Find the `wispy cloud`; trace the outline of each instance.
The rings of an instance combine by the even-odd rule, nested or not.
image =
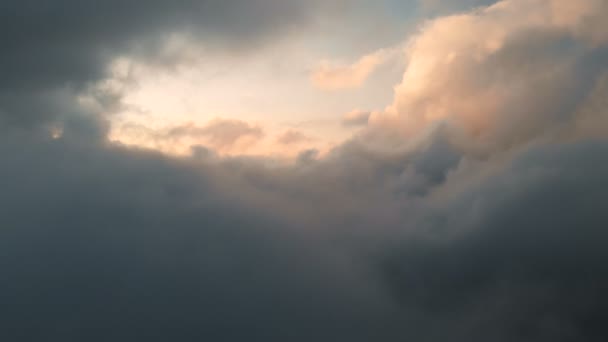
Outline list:
[[[342,124],[345,126],[366,126],[372,114],[370,111],[355,110],[345,114],[342,119]]]
[[[284,145],[292,145],[299,144],[301,143],[310,141],[311,139],[303,133],[299,131],[292,129],[290,129],[285,132],[278,137],[277,140],[278,143]]]
[[[390,49],[382,49],[364,56],[352,63],[347,63],[332,61],[324,61],[314,68],[310,77],[312,84],[317,87],[324,90],[337,90],[357,88],[362,86],[377,68],[395,58],[400,56],[400,48],[392,48]]]
[[[140,124],[126,123],[117,128],[114,134],[114,139],[130,144],[159,148],[164,151],[174,153],[181,153],[188,152],[192,146],[203,145],[222,153],[245,153],[265,138],[266,134],[262,127],[239,120],[229,119],[215,119],[204,125],[190,123],[164,128],[151,128]]]

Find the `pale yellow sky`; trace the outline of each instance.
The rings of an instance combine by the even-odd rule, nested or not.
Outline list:
[[[134,57],[123,57],[114,63],[115,84],[119,84],[124,93],[122,110],[112,117],[112,138],[117,141],[159,149],[171,153],[188,153],[191,145],[204,145],[225,154],[275,154],[283,156],[293,156],[307,149],[325,151],[349,138],[366,123],[364,119],[378,117],[370,113],[384,112],[394,104],[395,88],[399,85],[403,89],[403,75],[407,66],[406,46],[428,18],[428,6],[422,6],[423,13],[415,13],[419,0],[383,0],[374,5],[361,4],[364,10],[343,14],[351,24],[322,23],[308,31],[297,33],[245,54],[227,54],[207,49],[187,37],[176,35],[167,41],[164,53],[173,66],[169,71]],[[210,132],[218,127],[229,137],[230,145],[212,146],[218,132]],[[186,136],[176,138],[175,131],[186,132]],[[357,120],[351,120],[354,112]]]
[[[188,56],[186,61],[170,72],[159,72],[154,66],[126,58],[117,60],[113,68],[117,80],[128,79],[129,83],[123,100],[124,108],[119,114],[113,116],[112,138],[125,143],[157,148],[173,153],[187,153],[189,145],[198,142],[192,139],[178,143],[151,143],[150,132],[167,131],[176,126],[193,125],[203,127],[213,120],[237,120],[263,129],[264,136],[242,148],[228,149],[226,153],[248,154],[267,153],[294,155],[301,150],[313,148],[323,151],[351,136],[356,127],[342,124],[343,115],[355,111],[369,111],[381,109],[392,101],[392,88],[400,81],[403,65],[402,47],[398,45],[349,58],[325,55],[326,51],[313,50],[314,42],[304,40],[286,42],[245,58],[237,58],[206,54],[198,47],[175,45]],[[295,131],[304,137],[301,142],[280,146],[275,142],[288,131]],[[341,82],[340,86],[326,87],[319,83],[320,72],[331,82]],[[200,139],[200,144],[206,144],[205,139]]]

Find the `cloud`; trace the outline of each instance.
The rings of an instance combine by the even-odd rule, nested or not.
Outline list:
[[[354,110],[344,115],[341,123],[345,126],[366,126],[372,113],[368,111]]]
[[[76,98],[108,78],[112,78],[112,64],[120,58],[134,59],[141,63],[158,66],[156,71],[175,68],[185,59],[190,60],[195,56],[218,54],[225,56],[246,55],[303,31],[317,21],[344,7],[343,1],[259,0],[248,1],[186,0],[173,1],[151,0],[144,7],[137,1],[108,0],[101,3],[90,0],[82,1],[62,0],[43,6],[28,2],[9,0],[2,3],[0,14],[0,37],[3,52],[0,57],[0,97],[9,102],[18,97],[30,98],[29,102],[13,104],[26,107],[39,106],[41,110],[0,108],[0,120],[21,125],[45,125],[61,116],[61,108],[46,111],[48,94],[61,90]],[[37,103],[39,98],[45,98],[44,103]]]
[[[362,57],[357,61],[351,64],[347,64],[325,61],[319,64],[311,73],[311,81],[314,86],[324,90],[338,90],[356,88],[361,87],[373,72],[380,66],[397,55],[397,49],[391,50],[386,50],[382,49]]]
[[[591,339],[602,337],[604,258],[605,194],[608,146],[604,141],[535,147],[510,159],[505,168],[494,169],[498,161],[468,162],[446,142],[418,150],[417,154],[382,155],[354,142],[324,160],[313,159],[285,169],[243,159],[198,160],[170,158],[157,153],[107,146],[76,144],[64,139],[40,141],[40,137],[4,134],[0,152],[6,166],[0,170],[2,215],[1,252],[6,280],[0,284],[6,309],[4,337],[30,340],[42,336],[66,340],[131,338],[158,340],[196,336],[239,341],[244,335],[255,338],[333,341],[337,337],[363,342],[378,336],[384,340],[411,338],[441,341],[451,335],[455,340],[554,340],[562,336]]]
[[[157,339],[198,337],[237,340],[246,337],[277,339],[295,335],[298,341],[307,336],[322,338],[334,329],[326,320],[333,316],[363,319],[368,313],[356,314],[357,305],[374,307],[374,290],[364,285],[356,289],[344,282],[348,278],[357,283],[356,271],[352,274],[339,255],[323,255],[321,244],[313,238],[297,237],[296,224],[276,216],[252,212],[252,207],[239,205],[240,199],[232,199],[228,189],[217,191],[212,188],[228,186],[246,197],[257,194],[246,183],[229,181],[234,174],[229,166],[218,168],[170,159],[154,153],[72,145],[66,140],[47,141],[43,144],[22,139],[12,141],[4,136],[1,155],[11,165],[1,171],[4,190],[0,198],[4,210],[11,211],[11,215],[2,215],[2,252],[5,262],[3,269],[12,281],[0,284],[10,316],[3,316],[11,327],[0,333],[5,338],[30,340],[42,336],[57,339],[75,340],[83,338],[98,341],[125,337]],[[22,146],[22,157],[8,160],[13,141]],[[17,178],[30,184],[20,190],[8,185]],[[47,169],[40,176],[36,169],[42,165]],[[309,331],[310,324],[317,325],[316,331]],[[226,319],[234,329],[225,329]],[[321,315],[318,305],[327,307]],[[327,287],[328,275],[334,284]],[[26,200],[35,195],[35,201]]]
[[[186,137],[196,138],[198,137],[206,138],[213,147],[220,150],[227,147],[231,147],[238,143],[244,139],[249,139],[254,141],[262,138],[264,134],[261,128],[249,125],[250,124],[237,120],[231,120],[217,119],[212,121],[204,127],[199,127],[195,125],[191,124],[175,127],[171,129],[167,132],[167,137],[171,139],[178,139]]]
[[[59,70],[55,76],[34,75],[13,89],[6,81],[0,97],[0,254],[3,341],[211,340],[308,341],[605,341],[606,284],[606,245],[608,150],[605,97],[607,79],[605,20],[606,8],[601,1],[507,0],[488,8],[428,22],[410,44],[408,66],[391,106],[370,116],[368,126],[323,157],[313,150],[302,152],[293,164],[266,157],[221,157],[213,150],[234,147],[246,138],[261,139],[263,130],[245,122],[219,119],[202,126],[188,125],[153,132],[167,139],[205,139],[216,148],[198,147],[192,156],[172,157],[153,150],[130,148],[110,142],[104,109],[118,100],[80,82],[81,78]],[[82,30],[56,30],[57,42],[92,35],[85,22]],[[53,6],[36,8],[56,19]],[[71,49],[58,45],[59,56]]]
[[[606,257],[593,241],[605,233],[601,223],[606,217],[594,203],[605,195],[590,189],[596,184],[604,184],[607,179],[598,173],[582,171],[588,181],[578,181],[583,167],[595,153],[604,153],[605,144],[587,143],[581,145],[545,147],[529,151],[517,159],[506,169],[441,204],[444,211],[429,222],[429,232],[411,240],[385,263],[387,283],[404,309],[416,317],[435,317],[430,323],[424,318],[417,320],[425,329],[441,326],[441,331],[424,335],[438,341],[448,338],[455,340],[479,339],[541,341],[579,339],[597,340],[602,334],[595,323],[585,325],[585,319],[598,319],[604,315],[599,313],[597,303],[607,300],[586,276],[602,273],[598,267]],[[598,168],[603,169],[606,165],[603,160]]]
[[[192,123],[185,124],[162,129],[157,129],[131,123],[126,123],[113,133],[113,139],[130,144],[152,147],[170,153],[182,154],[186,151],[189,152],[192,146],[203,145],[221,153],[242,153],[264,139],[266,135],[262,127],[238,120],[224,119],[217,118],[204,125],[199,125]]]
[[[332,10],[339,2],[330,2],[289,0],[285,1],[267,0],[241,1],[193,0],[167,1],[163,0],[153,0],[143,6],[137,1],[124,1],[112,0],[103,2],[63,0],[47,6],[33,6],[26,2],[9,0],[4,2],[0,23],[0,37],[4,46],[1,62],[3,74],[2,86],[14,88],[33,80],[38,87],[53,82],[71,82],[86,81],[99,78],[103,72],[104,65],[108,58],[132,49],[142,49],[146,44],[161,40],[169,32],[191,32],[208,45],[222,44],[237,48],[247,45],[262,43],[269,37],[304,26],[321,13]],[[31,28],[22,18],[38,23],[36,29]],[[42,50],[46,58],[37,58]],[[144,49],[150,53],[155,49]]]
[[[426,11],[443,13],[456,11],[469,10],[476,7],[487,6],[492,5],[500,0],[453,0],[449,1],[445,0],[418,0],[419,5]]]
[[[546,123],[553,121],[563,123],[576,121],[573,108],[579,105],[604,70],[605,45],[608,38],[597,20],[607,9],[599,1],[583,1],[571,6],[562,1],[524,1],[514,0],[500,2],[490,7],[469,13],[445,17],[428,22],[410,42],[408,50],[408,65],[401,84],[396,87],[395,102],[384,112],[373,116],[370,121],[400,131],[400,134],[411,135],[424,130],[440,121],[448,123],[460,131],[462,142],[478,150],[504,148],[550,134]],[[586,29],[590,24],[594,27],[592,33]]]
[[[310,141],[311,139],[301,132],[296,130],[290,129],[282,134],[277,138],[277,142],[280,144],[285,145],[289,145],[300,144],[304,142]]]

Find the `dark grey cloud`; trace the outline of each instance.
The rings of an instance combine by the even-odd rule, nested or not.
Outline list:
[[[445,340],[546,341],[603,340],[602,323],[606,317],[601,308],[608,299],[600,288],[608,279],[604,262],[608,256],[601,246],[606,237],[607,220],[604,188],[607,182],[605,175],[608,165],[604,157],[595,158],[606,153],[606,143],[597,141],[574,145],[562,145],[535,149],[524,154],[505,170],[456,197],[438,213],[428,231],[411,240],[388,259],[385,265],[386,283],[405,310],[422,319],[421,323],[434,333],[422,340]]]
[[[274,340],[328,340],[341,335],[353,321],[363,325],[377,324],[367,319],[372,311],[382,315],[381,297],[359,271],[339,254],[324,246],[324,242],[300,229],[307,228],[282,216],[260,212],[218,189],[225,180],[217,174],[230,172],[229,168],[216,169],[193,162],[168,159],[155,153],[130,151],[114,147],[106,148],[74,142],[67,138],[53,141],[27,140],[20,136],[17,140],[4,137],[1,151],[6,167],[2,170],[1,222],[2,228],[2,273],[9,280],[2,285],[3,338],[19,341],[31,341],[40,338],[74,340],[188,340],[192,339],[239,340],[246,338]],[[247,184],[236,183],[240,194],[247,195]],[[10,157],[16,143],[20,147],[18,156]]]
[[[41,4],[37,1],[19,1],[7,0],[0,4],[0,112],[0,120],[30,126],[56,120],[66,106],[71,106],[72,98],[60,104],[53,98],[58,90],[74,97],[91,92],[95,83],[109,77],[110,63],[118,57],[125,56],[170,69],[180,62],[173,57],[181,55],[173,52],[166,56],[165,46],[176,33],[193,45],[204,46],[207,53],[221,51],[232,54],[253,51],[285,36],[303,31],[321,17],[331,16],[344,6],[345,1],[257,0],[250,1],[236,0],[229,1],[215,0],[155,0],[146,2],[113,0],[103,2],[64,0]],[[113,100],[110,106],[119,106],[119,96],[114,98],[105,96],[105,100]],[[48,108],[50,101],[59,108]],[[14,100],[26,97],[26,101]],[[100,98],[107,94],[97,94]]]
[[[339,7],[340,1],[331,2],[290,0],[286,1],[266,0],[243,1],[195,0],[182,0],[174,1],[156,0],[143,3],[136,1],[85,1],[65,0],[42,4],[36,1],[9,1],[0,3],[0,38],[2,42],[0,62],[2,75],[0,89],[23,87],[41,87],[47,85],[78,84],[102,78],[109,58],[142,49],[149,53],[153,52],[155,45],[172,32],[190,33],[196,39],[213,46],[222,45],[240,49],[259,45],[268,39],[303,26],[325,11]]]
[[[608,147],[605,141],[539,146],[525,151],[501,169],[445,197],[432,194],[461,184],[439,174],[480,173],[493,162],[467,170],[464,156],[457,157],[441,139],[414,155],[379,156],[354,143],[328,158],[282,168],[242,159],[173,159],[151,152],[89,142],[67,130],[64,137],[56,140],[5,129],[0,150],[4,166],[0,172],[1,246],[3,338],[14,341],[51,340],[176,340],[207,339],[231,341],[250,339],[309,341],[414,339],[425,341],[457,340],[537,341],[602,340],[603,309],[607,299],[601,292],[608,278],[605,266],[606,180]],[[429,177],[427,194],[401,187],[418,174]]]

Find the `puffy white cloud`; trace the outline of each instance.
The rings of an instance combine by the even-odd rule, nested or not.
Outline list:
[[[508,0],[468,13],[439,18],[426,23],[409,43],[407,68],[402,81],[396,88],[394,102],[385,112],[372,115],[371,123],[399,130],[404,136],[412,136],[439,122],[445,122],[460,132],[461,143],[478,150],[502,148],[541,137],[562,124],[576,121],[575,107],[579,105],[605,67],[605,52],[607,40],[605,21],[601,20],[608,12],[604,1],[589,0],[573,2],[557,0]]]

